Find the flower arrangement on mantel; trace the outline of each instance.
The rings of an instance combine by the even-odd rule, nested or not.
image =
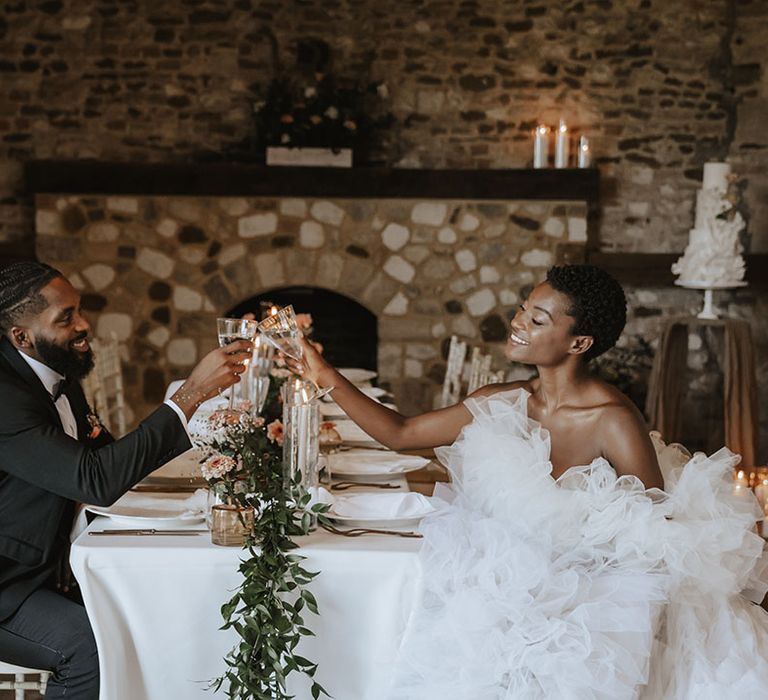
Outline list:
[[[306,587],[318,574],[302,567],[303,557],[292,552],[299,546],[291,538],[308,534],[310,527],[309,494],[301,492],[297,482],[285,488],[282,449],[282,422],[278,419],[251,418],[247,413],[238,414],[223,410],[211,415],[206,429],[195,441],[202,451],[201,469],[204,476],[225,502],[254,512],[254,519],[249,523],[239,570],[242,578],[240,586],[220,610],[224,621],[222,629],[234,629],[239,637],[238,642],[224,659],[228,670],[210,684],[216,691],[226,684],[227,697],[237,700],[289,700],[285,678],[292,672],[304,673],[312,679],[311,691],[313,698],[329,694],[313,679],[318,665],[295,653],[301,637],[313,634],[304,621],[302,612],[305,607],[317,615],[318,610],[315,598]],[[328,507],[317,503],[311,510],[320,515]]]
[[[254,106],[257,135],[260,147],[281,146],[291,148],[327,148],[337,152],[341,149],[350,148],[358,152],[366,153],[374,143],[377,133],[394,124],[394,116],[385,108],[389,94],[386,84],[380,81],[363,83],[339,79],[330,74],[315,73],[312,80],[300,82],[284,76],[274,78]]]

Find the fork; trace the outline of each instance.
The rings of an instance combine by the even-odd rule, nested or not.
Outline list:
[[[383,489],[390,489],[394,490],[402,488],[399,484],[382,483],[384,484],[372,483],[362,483],[347,481],[341,481],[331,486],[331,490],[342,491],[354,487],[367,487]]]
[[[334,534],[349,537],[358,537],[367,534],[374,534],[391,535],[408,538],[421,538],[424,536],[420,533],[411,531],[400,531],[379,529],[363,528],[355,528],[343,530],[326,523],[321,523],[322,528]]]

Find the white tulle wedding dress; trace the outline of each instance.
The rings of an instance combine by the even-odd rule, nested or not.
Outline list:
[[[667,491],[646,490],[636,477],[619,477],[602,457],[585,466],[572,467],[555,481],[551,476],[549,433],[527,415],[527,392],[515,390],[465,402],[475,418],[451,447],[440,449],[439,457],[453,475],[455,499],[423,524],[421,596],[408,624],[390,696],[393,700],[623,699],[630,698],[714,700],[768,698],[768,614],[742,594],[759,601],[767,591],[762,566],[763,540],[753,530],[761,515],[753,495],[733,493],[732,469],[737,459],[728,449],[690,459],[675,448],[657,444]]]

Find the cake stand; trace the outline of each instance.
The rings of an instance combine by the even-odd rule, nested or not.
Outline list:
[[[745,287],[748,283],[745,281],[734,282],[720,285],[705,281],[699,282],[695,281],[687,282],[683,282],[679,280],[675,280],[675,285],[691,289],[695,289],[704,291],[704,305],[702,310],[697,315],[698,319],[716,320],[718,317],[714,310],[713,303],[713,291],[718,290]]]

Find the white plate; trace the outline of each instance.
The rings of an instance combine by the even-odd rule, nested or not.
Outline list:
[[[117,524],[135,528],[165,528],[196,524],[204,521],[203,506],[200,502],[200,496],[196,493],[191,496],[187,493],[174,494],[170,493],[140,493],[129,491],[113,504],[107,507],[87,505],[86,509],[96,514],[110,518]]]
[[[360,384],[368,382],[377,377],[377,372],[370,370],[359,368],[337,368],[338,371],[353,384]]]
[[[401,477],[411,472],[424,468],[431,460],[415,456],[404,456],[400,458],[408,463],[392,466],[391,461],[394,457],[393,453],[376,450],[376,451],[360,449],[361,462],[363,457],[367,463],[364,467],[359,467],[352,463],[356,451],[331,455],[331,472],[334,478],[349,481],[355,481],[363,483],[382,481],[393,478]],[[375,464],[369,463],[379,458],[382,462],[381,468],[377,469]],[[386,462],[390,460],[390,467]]]
[[[368,494],[349,495],[341,497],[345,506],[351,507],[352,515],[348,508],[345,514],[336,513],[336,508],[341,506],[341,502],[335,502],[328,513],[328,517],[336,522],[352,527],[367,527],[371,528],[384,527],[403,527],[415,525],[426,516],[436,512],[436,508],[429,500],[418,494],[407,493],[387,494]],[[389,508],[381,506],[401,503],[409,499],[416,502],[420,505],[415,508],[411,508],[409,513],[386,513]],[[369,505],[378,503],[378,509],[375,505],[368,513],[360,507],[361,501],[366,501]]]
[[[189,525],[200,523],[205,520],[204,514],[184,515],[173,513],[163,509],[139,508],[128,506],[113,505],[109,507],[86,506],[87,511],[110,518],[116,524],[139,528],[168,528],[172,526]]]

